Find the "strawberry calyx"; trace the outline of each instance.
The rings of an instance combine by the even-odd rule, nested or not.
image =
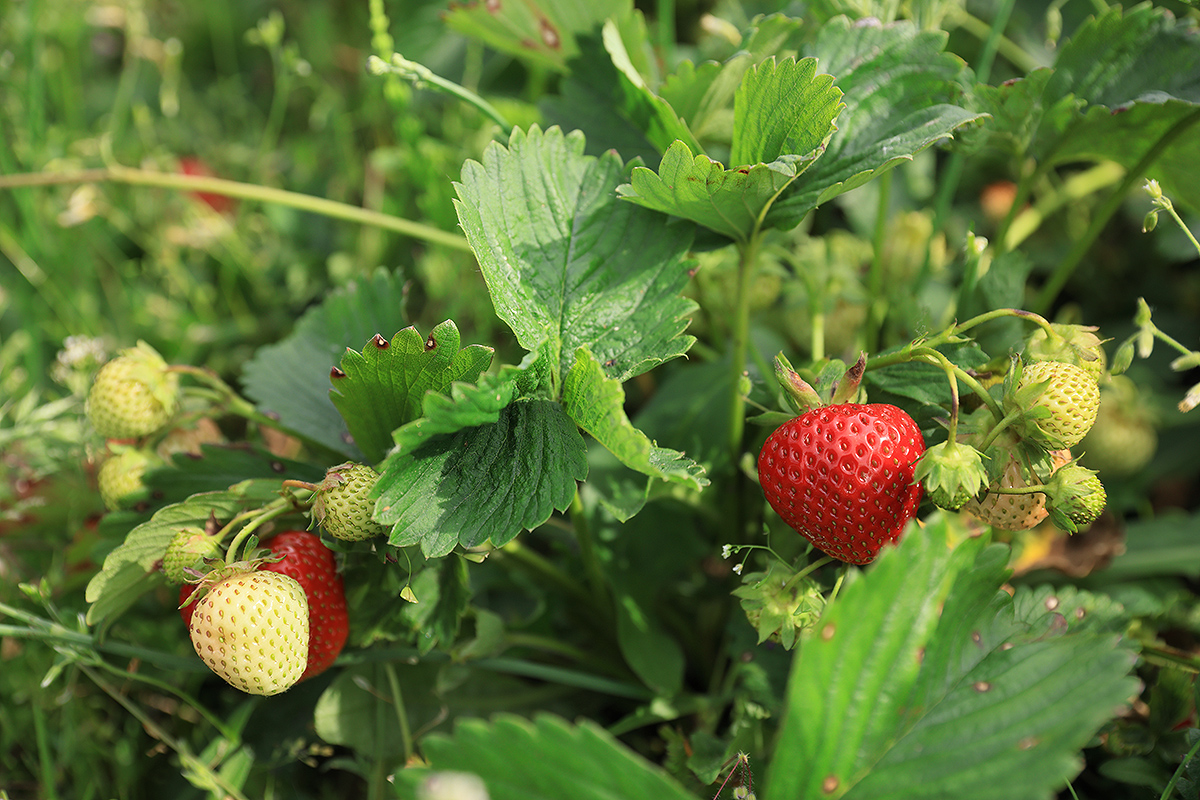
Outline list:
[[[280,560],[278,557],[262,557],[243,560],[218,566],[196,578],[196,570],[191,570],[187,584],[194,585],[193,591],[188,594],[186,600],[180,601],[179,608],[182,609],[202,599],[212,587],[228,578],[243,574],[256,572],[262,564]]]
[[[983,463],[984,455],[973,446],[949,439],[927,449],[918,462],[914,474],[914,483],[921,483],[932,502],[940,508],[953,511],[959,510],[972,498],[977,496],[989,482],[988,472]]]
[[[861,381],[866,365],[866,354],[862,353],[856,363],[849,366],[837,359],[830,359],[825,363],[817,377],[817,388],[804,379],[781,352],[775,357],[774,364],[775,377],[783,390],[785,402],[798,415],[823,406],[844,404],[861,400]]]
[[[1096,333],[1098,327],[1061,323],[1049,323],[1049,328],[1037,328],[1026,340],[1024,354],[1029,362],[1054,361],[1066,363],[1081,367],[1098,380],[1106,371],[1107,361],[1103,347],[1104,341]]]

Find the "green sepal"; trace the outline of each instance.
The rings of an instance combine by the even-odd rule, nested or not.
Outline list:
[[[797,373],[781,351],[775,358],[774,362],[776,379],[783,390],[785,400],[796,414],[802,414],[825,404],[816,390]]]
[[[926,493],[934,504],[943,509],[957,511],[973,497],[977,496],[989,483],[988,472],[983,463],[983,454],[973,446],[948,440],[927,449],[917,464],[914,473],[914,483],[922,483]]]

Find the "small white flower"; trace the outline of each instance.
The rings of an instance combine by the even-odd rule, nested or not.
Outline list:
[[[743,570],[744,565],[740,563],[732,567],[734,573],[741,575]]]
[[[732,545],[728,544],[723,546],[721,553],[723,559],[728,559],[732,554]]]
[[[1188,390],[1184,398],[1178,405],[1180,411],[1185,413],[1197,407],[1200,403],[1200,384],[1197,384]]]

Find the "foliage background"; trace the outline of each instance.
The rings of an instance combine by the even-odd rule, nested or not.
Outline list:
[[[476,109],[364,70],[367,55],[392,49],[488,96],[517,126],[553,118],[541,101],[563,81],[550,67],[525,64],[446,28],[440,3],[380,2],[393,24],[381,29],[369,3],[79,3],[30,0],[0,5],[0,174],[76,170],[113,162],[175,173],[183,157],[196,156],[221,177],[323,197],[456,231],[455,188],[465,159],[479,159],[498,129]],[[492,310],[473,255],[465,250],[272,203],[239,201],[225,215],[183,192],[114,182],[13,189],[0,194],[0,603],[28,603],[18,584],[36,584],[66,629],[78,630],[85,585],[113,543],[101,521],[93,474],[100,446],[81,421],[82,393],[99,356],[144,338],[174,363],[206,364],[237,385],[253,354],[293,333],[304,312],[353,282],[378,281],[383,266],[403,300],[398,316],[422,332],[453,318],[467,343],[496,346],[496,363],[516,364],[523,351]],[[102,663],[79,661],[68,637],[53,647],[7,635],[0,640],[0,787],[14,797],[205,796],[180,775],[179,742],[265,793],[320,797],[363,794],[375,768],[410,753],[412,733],[370,705],[376,729],[326,742],[311,724],[330,712],[333,680],[387,687],[403,669],[410,718],[435,725],[441,717],[544,710],[601,721],[635,749],[663,763],[682,762],[683,738],[632,723],[629,697],[529,681],[500,656],[478,662],[484,681],[429,662],[410,668],[378,648],[371,658],[346,657],[351,671],[300,687],[268,708],[221,691],[194,662],[165,589],[124,617]],[[1109,483],[1112,530],[1124,530],[1127,552],[1108,569],[1077,581],[1123,602],[1148,640],[1167,644],[1184,665],[1195,665],[1199,459],[1199,423],[1173,409],[1197,374],[1172,372],[1162,349],[1132,369],[1159,429],[1159,451],[1148,469]],[[1134,298],[1146,297],[1159,327],[1191,346],[1200,338],[1200,271],[1183,235],[1168,224],[1144,236],[1145,197],[1130,193],[1054,304],[1056,318],[1097,325],[1116,342],[1133,333]],[[730,654],[753,646],[753,632],[708,581],[737,582],[715,553],[681,552],[664,534],[686,513],[669,499],[651,505],[623,529],[598,531],[618,559],[679,590],[695,619],[665,619],[672,627],[705,626]],[[1091,748],[1079,796],[1136,797],[1148,787],[1160,790],[1183,749],[1175,711],[1193,705],[1191,679],[1154,665],[1143,670],[1145,709],[1108,733],[1107,749]],[[700,337],[688,371],[674,363],[627,384],[627,410],[654,439],[692,453],[700,446],[656,392],[698,393],[721,368],[731,269],[715,255],[700,253],[703,268],[687,290],[701,306],[688,332]],[[1027,301],[1093,221],[1104,192],[1072,191],[1070,179],[1086,171],[1067,162],[1038,189],[1061,199],[1023,246],[1031,276]],[[945,242],[957,253],[968,229],[992,237],[1001,223],[988,200],[1019,167],[996,150],[982,149],[958,164],[962,176],[944,217]],[[715,17],[743,27],[755,13],[782,10],[814,20],[854,9],[854,3],[674,5],[677,56],[723,58],[730,47],[705,27]],[[1045,2],[1017,2],[1005,30],[1017,52],[1001,51],[989,81],[995,85],[1055,59]],[[814,211],[799,233],[852,249],[873,238],[879,186],[870,184]],[[808,344],[806,326],[792,324],[807,290],[772,266],[763,282],[779,279],[775,298],[755,311],[752,341],[762,355]],[[889,212],[896,218],[934,205],[953,156],[931,150],[894,174]],[[171,674],[212,716],[147,683],[128,681],[104,665],[137,663],[129,642],[178,658]],[[972,2],[969,18],[948,17],[949,51],[976,65],[999,3]],[[772,652],[744,680],[735,713],[747,715],[779,694],[790,661]],[[456,640],[457,655],[491,651],[496,620],[479,608]],[[472,589],[527,612],[492,569],[473,572]],[[713,775],[728,742],[696,737],[691,767]],[[1066,33],[1098,10],[1095,2],[1056,3]],[[658,658],[698,661],[712,655],[653,647]],[[674,663],[642,663],[639,677],[674,674]],[[1068,571],[1090,558],[1078,549],[1056,554]],[[1060,571],[1024,575],[1027,584],[1066,580]],[[569,546],[553,529],[543,534],[557,556]],[[418,686],[448,704],[424,709]],[[656,602],[629,590],[629,609]],[[1166,3],[1181,18],[1196,13],[1183,3]],[[1196,209],[1178,197],[1194,231]],[[853,285],[836,298],[853,306]],[[405,622],[436,629],[437,619]]]

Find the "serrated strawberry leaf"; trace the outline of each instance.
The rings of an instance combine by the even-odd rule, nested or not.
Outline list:
[[[842,16],[821,27],[812,55],[816,55],[821,69],[835,76],[835,86],[844,93],[845,108],[837,118],[837,130],[821,158],[779,198],[768,213],[768,224],[785,229],[794,227],[811,209],[882,174],[939,141],[950,138],[957,129],[986,115],[957,106],[966,70],[958,56],[943,52],[947,37],[943,32],[920,31],[910,22],[898,22],[884,26],[866,21],[852,23]]]
[[[628,179],[628,171],[614,152],[597,158],[584,155],[583,135],[533,127],[527,133],[514,129],[507,148],[493,142],[480,161],[464,163],[456,205],[462,227],[477,256],[496,311],[527,351],[545,347],[554,388],[560,386],[579,346],[588,346],[611,377],[624,380],[686,352],[695,339],[682,333],[696,304],[679,294],[687,283],[689,263],[684,258],[691,241],[693,226],[664,224],[660,214],[618,200],[614,189]]]
[[[422,739],[422,748],[430,767],[397,771],[396,778],[400,798],[411,800],[421,796],[417,787],[433,771],[471,773],[480,777],[491,800],[613,800],[617,798],[652,798],[656,800],[695,800],[693,796],[662,770],[639,756],[595,723],[586,720],[574,725],[552,715],[540,715],[529,721],[506,713],[490,720],[460,719],[452,735],[432,734]]]
[[[175,533],[183,527],[202,528],[214,516],[218,521],[227,522],[242,511],[259,507],[279,498],[280,478],[246,480],[226,490],[197,494],[182,502],[163,507],[147,521],[132,529],[123,542],[106,556],[101,569],[88,583],[84,597],[90,605],[87,617],[88,624],[97,624],[105,620],[105,615],[115,609],[127,607],[131,597],[139,596],[153,587],[153,580],[132,581],[132,568],[140,569],[143,577],[159,562]]]
[[[456,382],[440,393],[432,391],[426,393],[421,409],[421,417],[395,430],[392,435],[397,454],[410,452],[436,436],[454,433],[463,429],[496,422],[504,408],[519,398],[545,398],[547,362],[544,348],[540,347],[529,353],[519,366],[503,365],[497,373],[482,376],[475,385]]]
[[[341,457],[362,460],[363,454],[352,442],[345,422],[330,398],[329,377],[331,368],[338,365],[347,347],[357,347],[377,333],[389,333],[407,326],[403,280],[389,272],[380,269],[370,278],[330,292],[320,305],[306,312],[297,323],[292,334],[278,343],[260,348],[243,368],[244,390],[260,410],[276,416],[285,429]]]
[[[710,482],[704,476],[704,468],[677,451],[659,447],[631,423],[624,410],[625,394],[620,382],[606,376],[600,364],[586,347],[577,351],[575,364],[567,375],[563,387],[563,405],[569,417],[613,454],[625,465],[643,474],[682,485],[698,491]]]
[[[760,227],[764,213],[779,194],[820,156],[835,128],[834,121],[842,107],[840,90],[832,87],[833,77],[816,74],[816,59],[776,61],[772,58],[746,71],[734,98],[735,116],[741,123],[734,129],[730,160],[735,167],[728,169],[680,141],[673,143],[660,162],[657,174],[644,167],[635,167],[628,183],[617,190],[624,199],[656,210],[687,218],[737,241],[745,241]]]
[[[1076,753],[1138,688],[1130,673],[1136,654],[1115,636],[1079,626],[1045,624],[1044,614],[1014,613],[1014,600],[1000,589],[1008,575],[1006,549],[971,539],[951,548],[949,518],[937,516],[922,527],[911,527],[897,548],[887,548],[866,573],[854,573],[801,648],[793,666],[780,740],[767,777],[768,798],[928,798],[949,796],[1047,798],[1080,768]]]
[[[399,546],[420,544],[425,557],[441,557],[458,546],[473,547],[489,539],[496,545],[506,544],[520,532],[542,525],[555,510],[565,510],[574,496],[577,482],[587,475],[586,448],[577,428],[557,402],[536,399],[515,401],[499,411],[496,421],[436,437],[409,453],[395,452],[384,461],[376,488],[375,520],[391,526],[390,543]]]
[[[711,140],[729,146],[733,137],[733,103],[735,94],[747,70],[771,56],[783,59],[796,57],[802,40],[802,20],[776,13],[755,20],[737,53],[723,62],[707,61],[694,65],[688,61],[681,62],[664,81],[658,92],[677,112],[697,138],[702,141]]]
[[[437,325],[425,338],[412,326],[397,332],[390,342],[378,335],[364,346],[362,353],[348,349],[340,363],[341,374],[333,373],[331,401],[344,419],[355,444],[361,449],[369,463],[378,463],[393,444],[392,432],[423,415],[422,406],[428,392],[441,393],[457,380],[473,384],[490,365],[494,349],[481,345],[473,345],[460,349],[461,336],[453,321],[447,320]]]

